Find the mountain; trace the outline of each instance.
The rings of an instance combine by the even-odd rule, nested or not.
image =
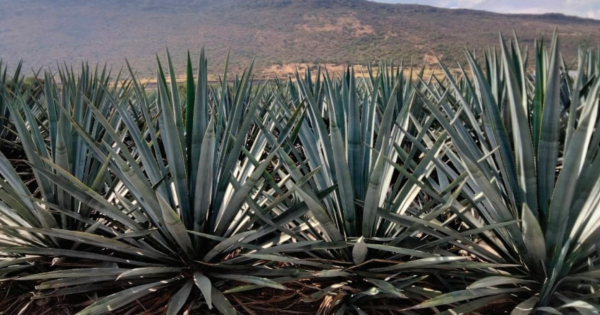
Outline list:
[[[12,66],[24,59],[26,68],[55,67],[57,63],[77,64],[83,60],[95,63],[106,63],[120,69],[126,58],[138,72],[145,76],[152,76],[155,72],[155,57],[158,53],[163,59],[168,46],[176,67],[183,72],[188,48],[195,56],[205,46],[212,71],[221,72],[229,51],[232,70],[238,70],[249,65],[252,59],[256,57],[256,67],[267,76],[272,72],[283,71],[299,63],[324,63],[331,64],[362,63],[384,59],[412,61],[416,63],[431,62],[436,56],[453,61],[462,61],[464,48],[480,50],[497,45],[499,32],[511,37],[514,29],[523,44],[532,49],[534,40],[542,38],[549,39],[556,28],[559,32],[566,61],[574,60],[578,47],[597,47],[600,42],[600,21],[554,14],[538,15],[507,15],[471,10],[434,8],[429,6],[379,3],[363,0],[103,0],[29,0],[9,1],[0,1],[0,60]]]

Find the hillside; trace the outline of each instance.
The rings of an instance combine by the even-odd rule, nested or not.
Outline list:
[[[532,46],[536,38],[549,38],[554,29],[558,28],[562,42],[563,52],[568,61],[574,59],[578,46],[597,46],[600,42],[600,21],[557,15],[505,15],[479,11],[442,9],[416,5],[384,4],[360,0],[168,0],[91,1],[77,0],[20,0],[16,1],[0,1],[0,60],[12,64],[24,59],[26,68],[52,67],[61,62],[76,63],[85,60],[121,66],[126,57],[144,76],[151,76],[155,68],[155,54],[164,56],[167,46],[171,51],[176,67],[182,69],[187,49],[195,53],[205,46],[213,71],[221,71],[228,51],[231,51],[231,60],[234,70],[247,66],[255,56],[259,72],[270,70],[263,75],[290,70],[298,63],[362,63],[383,58],[398,60],[402,58],[418,63],[431,60],[434,55],[449,60],[461,60],[464,48],[491,46],[497,44],[499,31],[510,36],[515,29],[524,45]]]

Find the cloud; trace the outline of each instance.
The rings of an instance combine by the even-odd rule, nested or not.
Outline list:
[[[500,1],[496,0],[374,0],[379,2],[396,3],[407,3],[428,5],[449,8],[464,8],[482,10],[503,13],[530,13],[534,14],[549,13],[559,13],[583,17],[600,19],[600,1],[596,0],[504,0]]]

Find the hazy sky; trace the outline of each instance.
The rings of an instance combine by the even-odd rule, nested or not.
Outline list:
[[[590,18],[600,19],[600,0],[375,0],[379,2],[423,4],[440,7],[451,8],[466,8],[506,13],[546,13],[553,12]]]

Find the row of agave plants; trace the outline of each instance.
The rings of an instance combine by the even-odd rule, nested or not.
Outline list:
[[[561,58],[557,36],[549,47],[537,43],[533,52],[522,51],[516,37],[478,58],[466,52],[467,65],[454,73],[441,63],[446,76],[424,78],[423,72],[404,74],[402,65],[384,64],[359,75],[350,68],[338,78],[320,70],[259,84],[253,82],[252,67],[233,79],[224,74],[219,83],[207,82],[207,60],[202,52],[195,74],[189,56],[185,89],[177,85],[170,56],[166,68],[158,62],[156,91],[148,92],[130,67],[114,76],[108,70],[83,66],[76,72],[66,67],[39,77],[35,85],[25,86],[19,67],[11,77],[0,63],[0,289],[8,314],[28,314],[43,300],[73,296],[78,314],[199,313],[252,313],[258,310],[243,298],[267,290],[288,292],[290,309],[316,302],[319,314],[455,314],[492,311],[490,306],[517,314],[576,312],[589,315],[600,311],[600,270],[598,266],[600,237],[600,137],[598,110],[600,99],[600,62],[594,52],[580,52],[577,65],[568,66]]]

